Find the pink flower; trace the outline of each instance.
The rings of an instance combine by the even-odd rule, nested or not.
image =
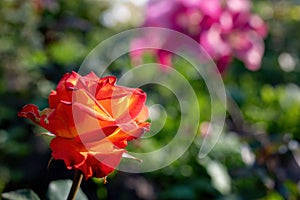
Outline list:
[[[201,44],[216,63],[219,70],[222,72],[228,67],[233,57],[242,61],[249,70],[256,70],[260,67],[261,61],[264,51],[264,46],[263,39],[267,34],[267,28],[263,20],[258,16],[251,13],[251,2],[248,0],[211,0],[207,1],[201,0],[151,0],[146,8],[145,21],[142,27],[159,27],[168,28],[180,32],[189,36]],[[161,64],[171,64],[171,53],[163,50],[153,50]],[[142,48],[149,38],[138,38],[131,43],[133,49]],[[141,57],[145,51],[141,50],[133,51],[131,55],[133,62],[138,63],[141,61]],[[172,41],[172,36],[165,39]]]

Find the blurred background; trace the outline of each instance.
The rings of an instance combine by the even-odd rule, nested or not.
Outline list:
[[[210,154],[202,160],[198,158],[199,148],[210,118],[210,99],[204,82],[189,80],[198,94],[199,105],[202,110],[198,136],[188,150],[181,158],[165,168],[150,173],[140,174],[132,174],[121,172],[116,172],[108,178],[108,184],[104,185],[101,180],[93,179],[83,182],[82,189],[88,199],[255,199],[278,200],[284,199],[293,200],[300,199],[300,90],[300,66],[299,62],[300,42],[300,2],[296,0],[253,0],[251,10],[262,18],[268,28],[268,33],[264,39],[265,49],[259,70],[250,71],[241,60],[233,58],[222,75],[228,95],[228,111],[224,130],[217,144]],[[56,180],[72,179],[74,172],[66,170],[63,161],[54,161],[47,167],[51,154],[49,147],[50,139],[39,134],[46,131],[27,120],[19,118],[16,113],[26,104],[33,103],[42,108],[48,107],[48,96],[64,73],[77,70],[83,60],[92,49],[102,41],[115,34],[131,28],[142,26],[145,20],[147,0],[76,0],[72,1],[54,0],[1,0],[0,6],[0,193],[26,188],[30,188],[42,199],[54,199],[48,186]],[[162,88],[145,87],[150,102],[155,102],[156,98],[163,98],[165,109],[170,114],[160,132],[145,143],[152,150],[165,144],[172,139],[177,128],[176,124],[180,123],[180,115],[178,106],[168,103],[170,98],[175,98]],[[112,73],[117,76],[132,67],[130,56],[126,55],[112,64]],[[173,59],[173,66],[184,74],[186,62],[179,59]],[[144,57],[144,61],[154,61],[155,57],[149,55]],[[152,124],[156,125],[164,115],[158,115]],[[150,94],[157,92],[164,95],[158,97]]]

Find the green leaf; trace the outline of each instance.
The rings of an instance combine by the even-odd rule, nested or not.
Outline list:
[[[37,196],[38,195],[31,190],[29,189],[21,189],[19,190],[13,191],[5,193],[4,193],[1,195],[3,199],[4,200],[39,200],[41,199]]]
[[[72,183],[72,181],[70,180],[57,180],[51,182],[48,188],[48,193],[47,191],[48,199],[51,200],[63,200],[67,199]],[[89,200],[80,188],[78,191],[75,199],[78,200]]]

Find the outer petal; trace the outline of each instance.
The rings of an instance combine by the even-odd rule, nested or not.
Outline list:
[[[92,71],[91,72],[81,78],[82,79],[89,81],[87,82],[89,83],[91,81],[97,81],[97,83],[100,78]]]
[[[106,143],[110,146],[106,149],[100,148],[99,151],[93,151],[98,149],[94,147],[90,149],[86,149],[84,145],[79,140],[75,139],[68,139],[57,137],[51,141],[50,146],[52,150],[52,155],[54,159],[59,159],[64,161],[68,169],[77,169],[81,170],[84,174],[86,179],[92,177],[96,177],[100,178],[105,176],[112,172],[119,163],[123,153],[124,153],[124,150],[114,149],[111,143]],[[102,146],[106,146],[102,144]]]
[[[71,76],[70,75],[69,73],[66,73],[59,82],[56,88],[57,95],[59,99],[59,100],[70,101],[68,102],[72,101],[72,90],[68,89],[67,90],[66,83],[67,79]]]
[[[104,153],[106,154],[98,153],[93,154],[95,155],[89,154],[87,159],[85,163],[79,167],[77,168],[80,170],[84,173],[86,179],[93,177],[101,178],[106,176],[112,172],[113,172],[116,167],[119,163],[121,159],[124,152],[124,150],[117,150],[110,153]]]
[[[32,104],[27,104],[29,105],[26,105],[18,112],[18,116],[21,117],[29,118],[30,119],[35,123],[41,126],[56,135],[58,135],[58,133],[62,132],[62,134],[68,135],[69,133],[69,127],[60,120],[55,117],[52,119],[55,114],[56,110],[54,109],[47,108],[42,111],[39,111],[37,106],[36,106]]]
[[[59,98],[57,94],[57,91],[52,90],[50,94],[48,99],[49,103],[49,107],[54,109],[55,108],[56,108],[59,102]]]
[[[30,119],[34,122],[38,124],[39,124],[40,116],[39,111],[37,106],[32,104],[27,104],[29,105],[25,105],[18,113],[18,116],[21,117],[29,118]]]
[[[49,131],[57,136],[68,138],[74,138],[77,134],[77,133],[73,117],[72,106],[73,105],[64,102],[60,102],[56,108],[51,113],[42,116],[40,121],[40,125]]]
[[[149,117],[149,112],[148,107],[144,105],[141,111],[137,117],[136,120],[138,122],[142,122],[146,121]]]
[[[87,151],[82,144],[79,143],[74,140],[76,139],[66,139],[61,137],[57,137],[52,140],[50,144],[50,148],[52,149],[52,155],[54,159],[59,159],[64,161],[68,169],[78,168],[80,166],[86,161],[88,154],[87,156]]]
[[[71,73],[67,73],[62,77],[57,86],[56,89],[57,96],[59,101],[63,101],[72,102],[73,92],[77,87],[78,82],[81,77],[79,74],[73,71]]]
[[[61,80],[62,84],[65,84],[63,85],[65,86],[61,88],[64,89],[62,91],[65,89],[66,90],[71,90],[71,91],[76,88],[77,84],[80,78],[81,80],[82,76],[77,73],[73,71],[71,71],[73,72],[68,75],[70,76],[67,76],[64,83],[63,83],[63,80]],[[60,88],[57,88],[58,91]]]

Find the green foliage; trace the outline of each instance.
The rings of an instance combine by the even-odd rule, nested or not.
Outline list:
[[[67,199],[68,194],[70,190],[72,183],[72,181],[70,180],[59,180],[55,181],[52,181],[49,186],[47,194],[49,200],[63,200]],[[85,194],[83,193],[81,189],[78,190],[75,200],[87,200],[87,198]]]
[[[18,190],[10,192],[4,193],[1,195],[3,199],[4,200],[40,200],[40,199],[32,190],[28,189],[21,189],[19,190]]]

